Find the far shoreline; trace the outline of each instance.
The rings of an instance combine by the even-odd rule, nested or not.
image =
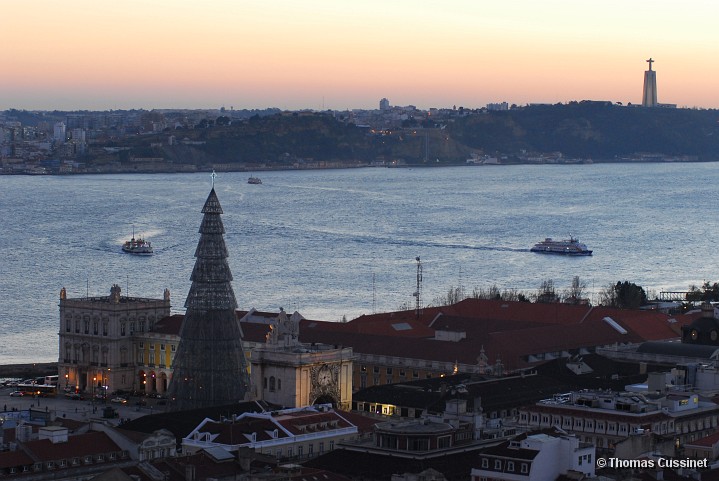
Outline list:
[[[58,374],[58,362],[46,362],[42,363],[30,363],[8,364],[0,365],[0,378],[27,378]]]

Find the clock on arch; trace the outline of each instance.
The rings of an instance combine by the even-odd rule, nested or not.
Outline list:
[[[319,370],[317,374],[317,381],[320,386],[326,386],[332,383],[333,379],[332,371],[328,365],[323,365]]]

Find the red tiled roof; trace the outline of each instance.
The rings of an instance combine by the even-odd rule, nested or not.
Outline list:
[[[154,324],[152,329],[150,332],[154,333],[172,335],[179,335],[181,326],[184,319],[184,314],[173,314],[175,315],[168,316],[161,319]]]
[[[294,435],[298,435],[306,433],[300,427],[312,425],[317,425],[316,431],[329,431],[335,429],[347,428],[353,425],[343,417],[334,412],[316,413],[309,414],[301,412],[282,414],[276,418],[277,422],[290,433]],[[320,423],[328,423],[326,428],[319,428]],[[329,423],[336,421],[336,426],[331,426]]]
[[[22,451],[19,450],[15,451],[8,451],[0,452],[0,469],[29,465],[35,464],[34,463],[33,459]]]
[[[218,435],[213,442],[229,445],[240,444],[244,444],[248,442],[252,433],[256,433],[256,441],[262,441],[272,439],[271,433],[276,429],[278,429],[278,438],[283,438],[288,436],[272,420],[262,417],[245,416],[232,423],[207,422],[201,429],[202,432],[208,432]]]
[[[483,346],[491,364],[499,357],[507,370],[526,367],[526,355],[559,352],[622,343],[637,343],[649,340],[676,339],[677,332],[667,315],[657,311],[644,311],[555,304],[542,304],[472,299],[467,299],[455,305],[424,311],[418,322],[414,317],[414,311],[363,316],[347,323],[303,321],[300,326],[300,341],[351,346],[356,353],[393,356],[443,362],[458,362],[474,365]],[[433,340],[433,329],[464,332],[466,338],[457,342]],[[405,322],[404,330],[392,327]],[[604,319],[611,318],[619,330]],[[419,328],[425,322],[427,329]]]
[[[270,329],[270,326],[267,324],[248,322],[241,322],[242,336],[243,340],[251,342],[256,342],[260,343],[265,342],[266,336]]]
[[[718,431],[699,439],[695,441],[687,442],[685,446],[687,447],[694,446],[702,447],[706,447],[710,448],[719,442],[719,431]]]
[[[53,443],[47,439],[31,441],[24,443],[25,448],[35,456],[41,462],[66,459],[83,456],[119,452],[123,450],[116,444],[103,432],[89,432],[84,434],[69,436],[67,442]]]
[[[594,307],[586,318],[589,320],[602,319],[609,317],[626,329],[635,333],[644,341],[673,339],[679,337],[678,331],[673,328],[673,323],[669,321],[672,317],[658,311],[650,310],[637,310],[621,309],[602,307]]]
[[[358,432],[361,434],[372,432],[374,431],[374,426],[379,423],[384,422],[384,420],[370,417],[357,413],[347,411],[337,410],[335,412],[350,423],[358,428]]]

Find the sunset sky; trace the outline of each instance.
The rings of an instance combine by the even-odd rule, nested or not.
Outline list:
[[[342,0],[209,0],[204,2],[180,0],[37,0],[4,2],[0,8],[0,109],[91,110],[142,108],[236,108],[328,109],[377,108],[380,98],[387,97],[392,105],[415,105],[421,108],[461,106],[474,109],[490,102],[553,103],[587,99],[641,104],[643,74],[649,57],[655,58],[659,102],[689,107],[719,108],[719,32],[719,1],[605,0],[595,2],[552,0],[463,1],[383,0],[346,1]]]

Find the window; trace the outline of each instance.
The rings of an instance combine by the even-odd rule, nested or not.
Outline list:
[[[298,446],[298,457],[301,458],[302,458],[304,453],[303,454],[304,448],[303,446]]]
[[[163,351],[165,351],[165,344],[160,344],[160,349]]]
[[[487,458],[482,458],[481,462],[481,466],[483,469],[487,469],[489,464]]]
[[[393,369],[391,367],[387,367],[386,370],[386,374],[388,375],[392,375],[393,373]]]
[[[321,456],[324,452],[324,442],[319,442],[319,453]]]
[[[99,323],[96,319],[94,322],[93,320],[93,333],[94,335],[98,335],[99,331]]]
[[[514,462],[512,461],[508,461],[507,464],[507,471],[510,472],[514,472],[515,468]]]
[[[520,470],[522,474],[527,474],[528,472],[528,465],[527,463],[523,463],[521,464],[521,468]]]
[[[413,378],[418,379],[419,377],[419,372],[417,371],[413,371],[413,375],[412,373]]]
[[[281,379],[279,378],[277,378],[277,389],[278,391],[281,390]]]
[[[109,322],[105,321],[103,323],[103,336],[108,336],[108,323]]]
[[[84,332],[85,334],[89,334],[89,322],[90,321],[86,320],[84,322]]]
[[[287,450],[287,457],[290,458],[293,456],[293,449],[292,447],[288,447]]]
[[[332,440],[330,441],[329,442],[329,449],[330,451],[334,450],[334,441]]]
[[[72,324],[72,322],[69,318],[66,322],[66,332],[71,332]]]
[[[140,332],[144,332],[145,330],[145,321],[140,321],[139,325],[140,327]]]
[[[135,323],[134,321],[130,323],[130,332],[132,335],[135,331]]]
[[[373,372],[377,374],[379,374],[380,370],[381,369],[377,366],[374,366],[373,368]]]
[[[494,467],[495,470],[501,470],[501,460],[495,460]]]
[[[276,391],[275,390],[275,383],[276,381],[274,376],[271,376],[269,380],[269,390],[272,392]]]
[[[125,336],[126,334],[126,325],[125,323],[121,323],[120,328],[120,334],[121,336]]]
[[[81,321],[77,320],[75,322],[75,333],[79,333],[80,331],[80,322]]]
[[[176,351],[176,345],[172,344],[171,347],[171,351],[174,352]]]
[[[150,344],[149,347],[150,350],[154,350],[155,349],[155,345],[154,344]]]
[[[314,446],[311,442],[308,446],[308,457],[312,457],[313,455],[313,448]]]

